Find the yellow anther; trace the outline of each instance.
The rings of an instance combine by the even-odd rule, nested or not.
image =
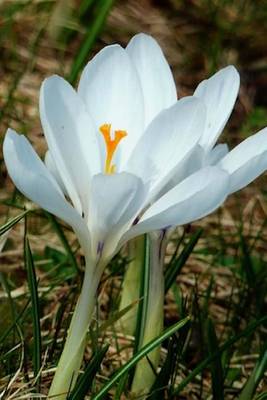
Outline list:
[[[127,136],[127,132],[123,130],[115,130],[115,132],[114,139],[111,138],[111,124],[102,124],[99,129],[103,136],[105,141],[106,147],[106,154],[105,169],[105,173],[108,174],[113,174],[115,171],[116,166],[112,164],[112,160],[117,147],[122,138],[126,137]]]

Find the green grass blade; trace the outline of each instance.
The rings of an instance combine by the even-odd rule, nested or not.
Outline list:
[[[23,321],[23,318],[25,315],[27,309],[30,303],[30,300],[28,300],[23,308],[11,325],[4,331],[0,338],[0,345],[7,338],[12,331],[12,330],[18,326],[20,326],[20,322],[21,318]]]
[[[206,328],[207,340],[208,352],[210,356],[217,353],[218,355],[214,360],[211,365],[212,386],[213,398],[217,400],[224,400],[224,376],[222,364],[221,359],[221,354],[219,351],[218,341],[217,338],[213,322],[209,317],[206,322]]]
[[[266,400],[267,398],[267,392],[263,393],[262,393],[257,396],[256,396],[254,400]]]
[[[75,60],[72,66],[70,74],[68,78],[71,84],[75,82],[81,69],[85,63],[88,57],[88,54],[95,42],[102,28],[110,10],[113,4],[114,0],[100,0],[98,3],[98,12],[95,18],[87,32],[84,40],[78,53],[74,59]]]
[[[32,309],[33,329],[33,366],[35,378],[38,375],[41,368],[41,347],[42,349],[41,340],[40,313],[39,303],[38,296],[38,287],[33,259],[28,239],[25,234],[24,249],[25,265],[26,267],[28,284],[30,293]],[[40,385],[40,376],[37,381]]]
[[[240,395],[239,400],[243,400],[252,399],[257,387],[264,375],[267,369],[267,345],[266,343],[264,350],[261,355],[253,370]]]
[[[9,333],[13,333],[11,337],[10,338],[12,343],[11,347],[14,348],[16,341],[17,337],[20,337],[22,344],[24,341],[22,330],[20,323],[17,318],[18,313],[17,312],[17,307],[15,302],[11,294],[11,289],[8,281],[5,275],[1,271],[0,273],[0,283],[7,295],[7,298],[10,306],[12,319],[12,327],[14,327],[14,330],[10,329]],[[1,349],[0,365],[2,364],[2,360],[6,359],[5,358],[5,354],[1,354],[3,353],[2,348]],[[1,340],[0,344],[4,338],[5,339],[7,331],[5,331],[4,334],[1,339]]]
[[[132,368],[145,356],[152,351],[155,347],[159,346],[162,342],[168,338],[184,326],[191,318],[187,317],[167,329],[160,335],[141,349],[122,367],[115,373],[99,392],[99,393],[92,397],[92,400],[99,400],[104,399],[104,397],[116,382],[120,380],[124,374],[128,372]]]
[[[169,381],[173,374],[175,369],[175,365],[177,360],[178,355],[177,338],[171,336],[169,343],[167,356],[163,366],[162,366],[161,370],[156,379],[156,380],[151,389],[151,393],[147,398],[150,400],[162,400],[164,397],[164,393],[168,385]]]
[[[249,287],[253,288],[255,285],[256,280],[255,278],[255,274],[252,261],[251,256],[249,249],[248,244],[242,234],[240,234],[240,248],[242,253],[241,256],[241,261],[242,269],[244,270],[247,281]]]
[[[17,317],[17,313],[16,306],[11,294],[11,290],[6,277],[4,273],[0,272],[0,283],[7,295],[7,297],[10,307],[13,319],[13,321],[15,321]]]
[[[123,309],[114,313],[108,320],[104,322],[98,327],[98,331],[101,332],[105,332],[109,327],[113,325],[118,321],[125,315],[136,305],[137,301],[134,302],[127,306]]]
[[[165,274],[165,293],[167,292],[175,281],[177,276],[186,262],[192,252],[200,237],[202,235],[203,229],[199,228],[196,232],[191,238],[184,248],[180,255],[174,260],[173,261],[168,267]]]
[[[95,0],[83,0],[80,5],[78,13],[80,18],[84,16],[88,11],[96,2]]]
[[[115,394],[114,395],[114,399],[112,400],[121,400],[123,392],[124,392],[125,387],[127,383],[127,375],[123,375],[125,376],[122,376],[118,383]]]
[[[53,339],[50,347],[47,359],[50,363],[53,359],[53,358],[57,345],[59,335],[62,328],[63,318],[64,318],[64,314],[67,308],[67,304],[69,304],[69,293],[67,297],[67,298],[60,302],[60,304],[56,314],[55,323],[55,327],[53,335]]]
[[[9,230],[15,225],[23,218],[25,217],[25,215],[30,211],[28,210],[22,213],[10,220],[6,223],[0,227],[0,236],[1,236]]]
[[[94,355],[93,355],[86,368],[84,372],[80,377],[77,382],[73,390],[67,399],[70,400],[79,400],[84,399],[85,396],[91,388],[93,381],[94,378],[99,369],[103,359],[110,345],[106,345]]]
[[[267,322],[267,315],[251,323],[247,328],[243,330],[240,334],[236,335],[228,340],[222,345],[219,347],[217,352],[209,356],[201,362],[198,365],[178,386],[173,392],[171,396],[175,396],[181,392],[202,370],[206,368],[221,354],[240,339],[254,333],[255,329],[259,326]]]

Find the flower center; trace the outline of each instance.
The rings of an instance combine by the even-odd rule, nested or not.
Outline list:
[[[105,174],[113,174],[115,171],[116,165],[112,164],[112,160],[117,147],[121,140],[122,139],[127,136],[127,132],[123,130],[115,130],[114,133],[114,138],[111,138],[111,124],[102,124],[99,129],[103,136],[105,141],[106,149]]]

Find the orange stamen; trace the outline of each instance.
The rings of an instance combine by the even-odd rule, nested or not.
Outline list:
[[[115,165],[111,162],[117,147],[122,138],[126,137],[127,136],[127,132],[123,130],[116,130],[114,139],[111,138],[111,124],[102,124],[99,129],[103,136],[105,141],[106,147],[106,154],[105,169],[105,173],[108,174],[113,174],[115,171]]]

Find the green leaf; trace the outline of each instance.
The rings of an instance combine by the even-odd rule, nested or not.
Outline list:
[[[120,378],[122,379],[120,379],[116,389],[116,394],[115,392],[114,399],[112,400],[121,400],[121,397],[124,391],[125,385],[126,387],[127,379],[127,375],[125,375]]]
[[[80,5],[78,13],[80,18],[82,18],[90,9],[96,1],[94,0],[83,0]]]
[[[7,328],[1,336],[0,339],[0,344],[8,337],[14,328],[17,328],[17,326],[21,327],[20,322],[21,318],[23,321],[23,317],[25,317],[25,314],[28,307],[30,303],[30,300],[28,300],[23,308],[11,325]],[[0,277],[1,279],[1,274]]]
[[[251,256],[248,245],[248,243],[246,243],[246,240],[242,233],[240,233],[240,247],[242,252],[241,257],[241,262],[242,268],[245,272],[247,280],[247,283],[252,289],[255,285],[256,280],[255,278],[255,274],[252,261]]]
[[[162,400],[164,397],[164,393],[168,384],[170,379],[174,373],[178,354],[177,338],[175,336],[170,338],[167,356],[163,366],[162,366],[161,370],[156,379],[153,385],[147,398],[151,400]]]
[[[24,254],[25,264],[27,272],[27,277],[30,294],[31,300],[32,309],[33,329],[33,364],[34,374],[36,378],[40,372],[41,366],[41,347],[42,349],[41,340],[40,315],[39,307],[38,292],[38,288],[32,254],[27,236],[25,234],[24,245]],[[37,381],[40,385],[40,376]]]
[[[6,223],[0,227],[0,236],[1,236],[7,232],[9,230],[23,218],[25,217],[25,215],[30,211],[28,210],[22,213],[10,220]]]
[[[190,239],[188,243],[187,243],[179,256],[172,261],[169,265],[166,271],[165,276],[165,293],[167,292],[175,281],[177,276],[180,272],[182,268],[185,264],[187,260],[192,252],[200,237],[202,235],[203,229],[199,228]]]
[[[207,340],[208,352],[211,357],[214,354],[218,354],[218,355],[211,364],[211,366],[212,386],[213,398],[217,400],[224,400],[224,377],[221,359],[221,354],[219,351],[218,341],[217,338],[213,322],[209,317],[206,322],[206,328]]]
[[[92,22],[88,29],[83,42],[78,53],[74,58],[74,60],[68,80],[73,84],[76,80],[78,75],[85,62],[88,57],[88,54],[92,48],[99,34],[111,8],[113,4],[114,0],[99,0],[98,5],[98,10],[97,14],[95,18]]]
[[[267,398],[267,392],[263,393],[262,393],[255,397],[255,400],[266,400]]]
[[[239,400],[243,400],[252,399],[257,387],[264,375],[267,369],[267,344],[266,344],[264,349],[250,376],[245,385],[243,389],[239,398]]]
[[[82,400],[89,391],[91,388],[93,381],[94,378],[99,369],[103,359],[110,345],[106,345],[95,354],[93,355],[86,368],[84,372],[79,378],[73,390],[69,396],[66,398],[69,400]]]
[[[116,382],[120,380],[124,374],[128,372],[132,368],[135,366],[138,361],[139,361],[156,347],[160,345],[164,341],[184,326],[191,318],[187,317],[167,329],[160,335],[156,338],[150,342],[137,352],[125,365],[121,367],[105,385],[100,389],[99,393],[92,397],[92,400],[99,400],[104,398],[104,397]]]
[[[51,344],[50,347],[47,359],[48,361],[52,361],[53,360],[53,356],[56,349],[59,335],[62,328],[62,324],[64,316],[64,314],[70,302],[69,299],[70,293],[68,293],[66,297],[62,299],[60,303],[56,314],[55,323],[55,328],[53,334],[53,339]],[[63,342],[64,344],[64,339]]]
[[[267,322],[267,315],[253,322],[245,329],[239,334],[233,337],[226,341],[223,345],[219,347],[217,352],[209,356],[201,362],[198,365],[178,386],[173,392],[172,397],[180,393],[201,371],[209,366],[209,364],[213,362],[220,354],[226,350],[236,342],[242,338],[248,336],[253,333],[257,327]]]
[[[101,324],[98,328],[98,331],[101,332],[105,332],[110,326],[114,324],[118,321],[125,315],[135,306],[138,301],[135,301],[123,309],[116,312],[106,321]]]

